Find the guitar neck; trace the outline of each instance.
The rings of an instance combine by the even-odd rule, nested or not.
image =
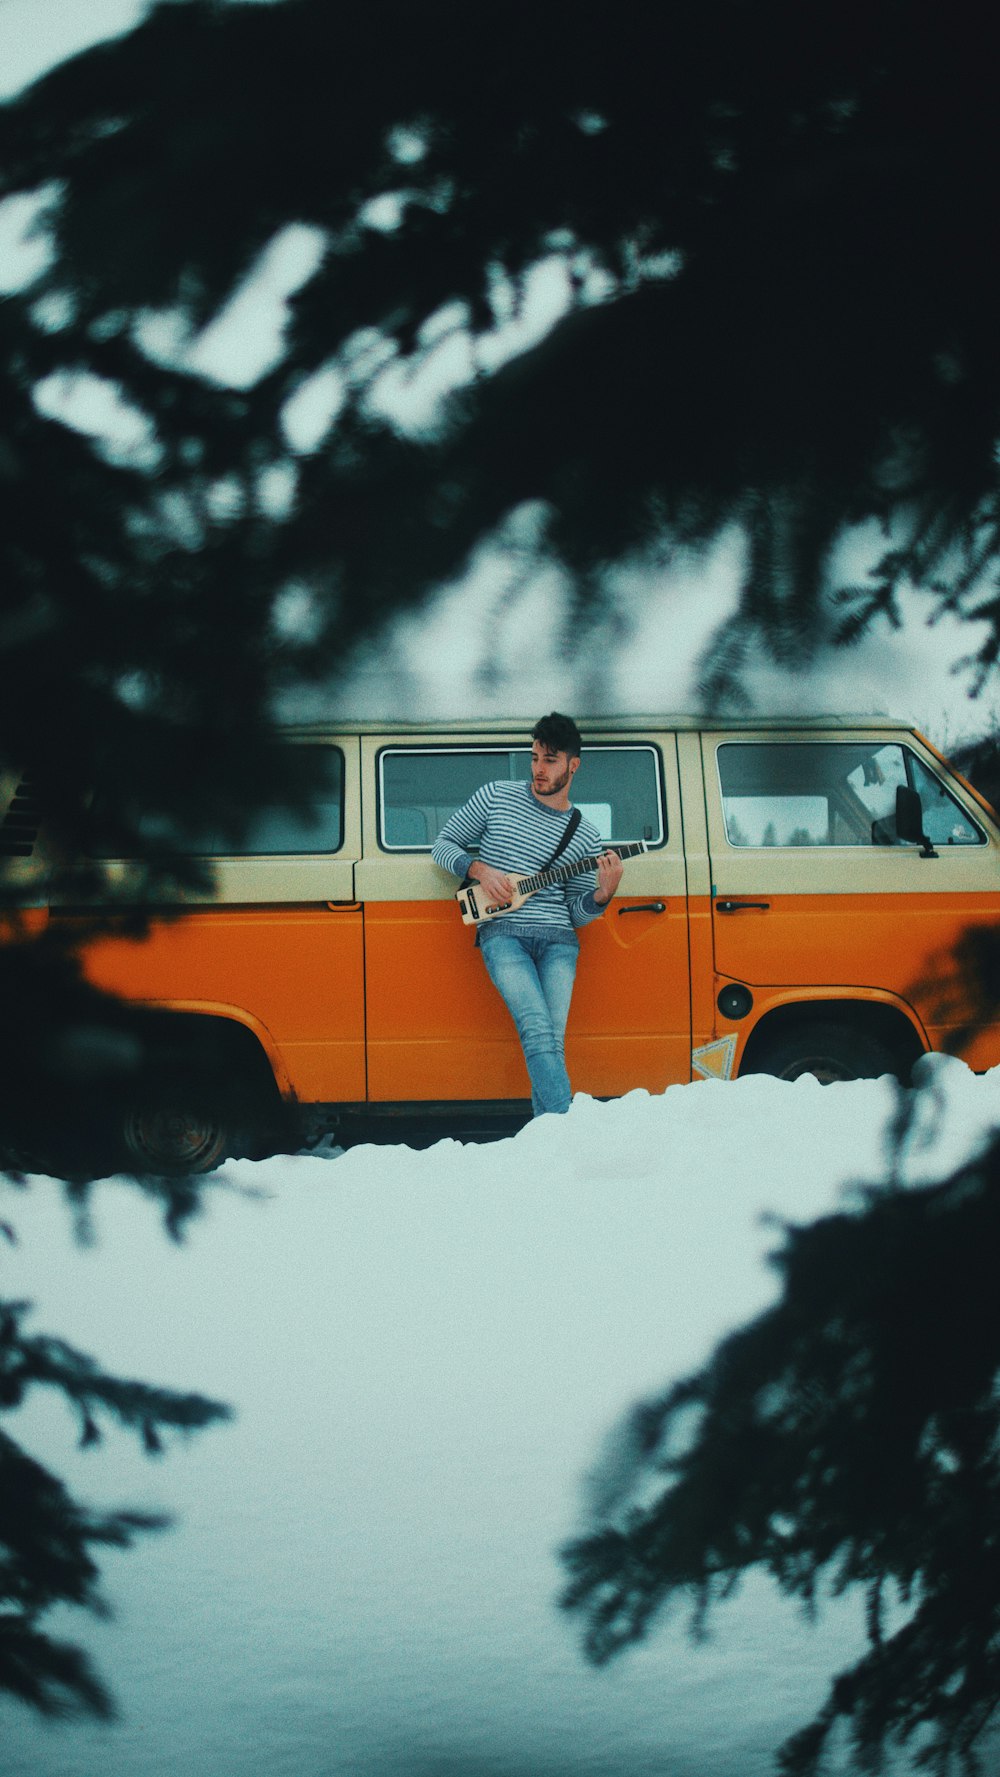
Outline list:
[[[521,878],[518,883],[519,893],[523,895],[566,880],[597,866],[603,853],[584,857],[569,863],[554,866],[530,876]],[[649,848],[646,841],[609,845],[623,861],[645,852]]]

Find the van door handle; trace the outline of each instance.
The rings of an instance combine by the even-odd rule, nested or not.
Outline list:
[[[746,910],[759,910],[766,911],[770,909],[770,904],[766,902],[754,901],[744,901],[722,900],[715,903],[717,910],[722,913],[736,913]]]
[[[649,903],[632,905],[618,908],[618,916],[645,911],[661,914],[667,910],[667,904],[662,900]]]

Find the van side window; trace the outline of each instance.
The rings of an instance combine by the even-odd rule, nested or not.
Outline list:
[[[430,850],[445,820],[485,783],[499,780],[530,781],[530,748],[386,748],[379,757],[379,834],[381,846],[389,850]],[[643,839],[655,846],[663,843],[666,837],[658,753],[651,745],[584,746],[579,772],[574,781],[573,801],[596,826],[604,839],[623,843]]]
[[[266,799],[251,813],[243,827],[227,829],[219,825],[192,825],[181,830],[143,813],[134,822],[142,838],[180,856],[239,857],[322,854],[337,852],[343,844],[343,755],[339,747],[309,747],[309,761],[313,787],[310,802],[299,808]],[[95,838],[89,849],[92,856],[102,858],[122,856],[111,838],[101,831],[101,804],[97,798],[94,811]],[[295,750],[303,753],[307,750],[301,743]]]
[[[921,795],[925,832],[935,845],[984,844],[986,838],[973,819],[906,745],[846,741],[744,744],[722,743],[717,755],[727,839],[735,847],[872,846],[900,844],[895,825],[896,787],[909,786]]]

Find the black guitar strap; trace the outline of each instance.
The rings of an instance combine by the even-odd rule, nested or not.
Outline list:
[[[571,812],[569,820],[553,853],[549,860],[536,874],[540,874],[552,867],[569,844],[581,819],[581,812],[578,807],[574,807]]]
[[[571,812],[569,820],[552,855],[546,864],[542,867],[542,871],[550,869],[569,844],[581,819],[581,812],[578,807],[574,807]],[[474,879],[467,875],[459,886],[463,889],[473,885]]]

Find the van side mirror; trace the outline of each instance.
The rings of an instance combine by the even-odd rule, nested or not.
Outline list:
[[[921,857],[932,858],[938,856],[924,830],[923,810],[919,794],[912,786],[897,786],[895,818],[897,839],[905,843],[921,844]]]

